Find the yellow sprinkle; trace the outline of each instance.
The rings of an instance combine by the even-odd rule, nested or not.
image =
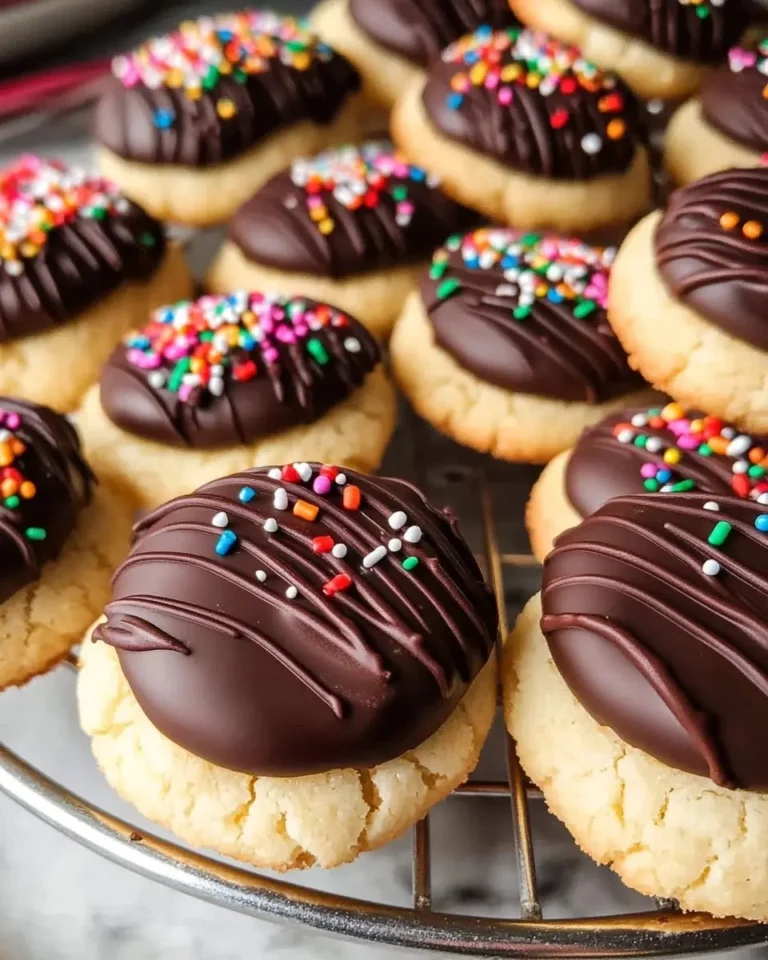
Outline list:
[[[224,119],[230,119],[236,112],[236,108],[234,102],[229,99],[222,99],[217,102],[216,108],[219,116]]]
[[[177,69],[172,69],[168,74],[166,80],[167,86],[171,88],[180,88],[183,84],[184,77],[181,71]]]
[[[21,244],[19,249],[22,256],[29,258],[36,256],[41,248],[33,243],[25,242]]]
[[[690,433],[698,433],[702,431],[703,427],[703,419],[693,419],[690,424]]]
[[[230,62],[226,60],[222,60],[221,62],[217,64],[217,68],[220,74],[229,75],[232,71],[232,66]]]
[[[309,209],[310,217],[313,221],[318,222],[327,218],[328,214],[327,208],[323,205],[319,205]]]
[[[187,97],[191,100],[196,101],[200,99],[202,95],[202,91],[201,87],[190,87],[185,90]]]
[[[311,57],[307,52],[302,52],[294,55],[292,62],[292,64],[298,71],[306,71],[311,65]]]
[[[676,464],[680,461],[681,457],[681,452],[676,448],[668,448],[664,453],[663,460],[668,464]]]
[[[514,81],[520,77],[522,70],[521,65],[515,63],[503,67],[501,71],[501,77],[502,81],[507,82]]]
[[[481,85],[487,76],[488,70],[487,63],[479,62],[472,67],[469,72],[470,79],[474,85]]]
[[[320,232],[324,235],[328,235],[334,230],[335,224],[333,220],[329,218],[323,220],[318,224],[318,228]]]
[[[684,416],[684,410],[680,404],[673,402],[668,404],[662,409],[661,414],[662,418],[668,422],[679,420]]]
[[[532,89],[536,89],[539,85],[541,81],[541,76],[534,72],[528,74],[526,81],[526,85]]]

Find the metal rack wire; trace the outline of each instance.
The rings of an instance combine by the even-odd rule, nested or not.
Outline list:
[[[620,957],[695,953],[768,943],[768,927],[737,920],[716,920],[705,914],[682,914],[671,903],[663,902],[650,912],[606,917],[545,920],[538,897],[529,804],[536,791],[528,790],[510,738],[506,738],[507,779],[503,781],[469,781],[456,792],[479,802],[488,797],[507,797],[510,801],[519,889],[517,916],[501,920],[432,910],[431,881],[432,854],[428,816],[414,827],[412,858],[412,907],[399,907],[323,892],[233,866],[167,842],[101,810],[68,791],[0,744],[0,790],[30,811],[70,837],[122,865],[183,892],[255,917],[297,923],[339,936],[402,947],[481,957]],[[536,562],[528,555],[502,553],[499,549],[489,485],[482,475],[478,479],[485,547],[483,561],[497,598],[501,636],[507,636],[508,625],[504,594],[504,568],[533,566]],[[74,656],[67,663],[76,668]]]

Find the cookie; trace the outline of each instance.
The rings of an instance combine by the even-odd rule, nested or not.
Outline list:
[[[666,211],[651,214],[635,227],[621,247],[612,272],[609,309],[610,323],[630,356],[630,362],[650,383],[684,404],[702,409],[755,433],[768,432],[768,384],[765,373],[768,356],[768,328],[764,320],[764,301],[768,278],[768,168],[732,170],[712,175],[673,193]]]
[[[709,75],[703,86],[700,96],[689,101],[677,111],[668,129],[664,161],[666,169],[676,183],[685,184],[716,172],[734,167],[754,166],[761,162],[768,150],[768,103],[765,92],[768,88],[768,39],[761,38],[755,48],[735,47],[729,51],[728,63]]]
[[[695,491],[768,500],[768,436],[749,436],[721,420],[696,410],[687,410],[676,402],[649,408],[629,408],[614,413],[598,424],[585,430],[572,450],[561,454],[547,465],[532,490],[526,512],[526,523],[534,553],[541,562],[552,548],[555,538],[617,496],[647,493],[668,494]]]
[[[230,223],[227,240],[210,268],[205,286],[222,294],[236,289],[258,289],[305,295],[332,303],[358,317],[380,340],[388,336],[405,300],[434,249],[448,235],[469,225],[477,216],[440,193],[437,182],[418,167],[407,163],[388,141],[370,141],[358,146],[350,145],[296,161],[270,181],[239,209]]]
[[[326,305],[301,298],[239,293],[226,296],[209,296],[158,310],[144,328],[130,333],[109,359],[99,383],[87,395],[78,417],[87,453],[97,474],[142,507],[153,506],[224,474],[273,462],[298,461],[335,452],[337,461],[369,472],[377,469],[393,430],[396,412],[394,391],[382,367],[380,349],[366,329],[351,316]]]
[[[461,0],[369,0],[324,0],[312,11],[311,24],[319,35],[352,62],[361,75],[364,92],[369,99],[389,110],[411,81],[424,79],[424,70],[451,43],[482,25],[488,25],[495,29],[513,25],[516,21],[506,0],[474,0],[469,4]]]
[[[181,24],[175,32],[148,41],[131,54],[117,57],[113,64],[114,78],[98,104],[94,123],[101,168],[131,197],[160,219],[201,226],[224,222],[260,186],[298,154],[315,152],[328,145],[357,140],[365,129],[365,105],[359,91],[361,79],[352,65],[311,33],[298,20],[261,10],[205,17]]]
[[[94,489],[94,477],[82,456],[77,433],[66,418],[47,407],[0,396],[0,496],[3,504],[0,525],[3,561],[0,579],[0,690],[23,683],[60,661],[101,609],[109,595],[110,576],[128,546],[130,531],[130,509],[106,489]]]
[[[370,477],[312,463],[304,473],[293,466],[249,471],[219,480],[164,506],[139,523],[134,548],[115,576],[113,597],[84,651],[78,689],[81,719],[105,775],[123,797],[187,841],[259,866],[277,869],[339,865],[396,837],[469,775],[495,713],[495,604],[451,513],[432,508],[417,489],[403,481]]]
[[[707,0],[691,3],[686,0],[510,0],[511,8],[530,27],[548,32],[566,42],[581,47],[585,56],[604,70],[614,70],[644,99],[683,99],[695,93],[707,75],[708,69],[725,59],[728,49],[739,40],[747,25],[749,17],[746,4],[741,0]]]
[[[603,73],[582,57],[580,51],[532,31],[515,28],[495,32],[482,28],[445,49],[439,62],[429,69],[425,83],[414,82],[396,103],[392,118],[392,136],[407,156],[441,179],[443,190],[458,201],[494,220],[521,228],[579,232],[631,221],[650,207],[651,181],[641,110],[630,90],[615,75]]]
[[[162,225],[124,197],[112,183],[57,162],[26,154],[0,172],[0,392],[67,411],[75,407],[87,388],[98,379],[99,370],[120,337],[150,309],[191,292],[192,281],[180,250],[166,239]]]
[[[545,564],[543,592],[528,604],[504,651],[505,716],[526,773],[540,786],[550,810],[564,822],[586,854],[613,868],[625,883],[644,894],[677,900],[683,909],[768,921],[768,873],[763,852],[768,835],[768,762],[761,722],[768,716],[767,658],[764,638],[768,613],[768,517],[766,505],[727,496],[713,499],[707,493],[618,498],[609,502],[578,528],[565,533]]]
[[[507,460],[543,463],[574,444],[581,430],[643,389],[642,381],[628,366],[626,356],[608,326],[605,308],[610,265],[615,251],[557,237],[526,234],[507,228],[485,228],[452,238],[434,254],[431,269],[422,276],[420,291],[411,295],[396,326],[390,346],[393,372],[404,393],[421,416],[462,444]]]

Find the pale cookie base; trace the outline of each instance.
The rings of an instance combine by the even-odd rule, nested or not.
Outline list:
[[[337,769],[326,773],[292,778],[254,777],[220,768],[187,752],[164,737],[143,714],[126,681],[113,648],[86,639],[83,646],[78,695],[81,725],[92,738],[93,753],[111,786],[145,816],[167,827],[184,841],[257,866],[281,871],[318,865],[327,868],[343,864],[396,838],[466,779],[475,766],[496,710],[496,670],[493,656],[454,713],[431,738],[400,757],[369,770]]]
[[[632,403],[645,392],[625,395],[603,404],[572,403],[510,391],[485,382],[463,368],[445,351],[434,342],[433,330],[418,293],[412,293],[395,328],[390,345],[393,372],[401,388],[417,412],[438,429],[460,443],[498,458],[517,462],[546,463],[557,454],[573,445],[584,427],[602,419],[612,410]]]
[[[532,488],[526,507],[525,522],[529,537],[532,551],[537,560],[542,563],[551,550],[555,539],[566,530],[578,525],[582,519],[570,502],[565,488],[565,472],[571,450],[566,450],[550,461],[546,466]]]
[[[667,172],[675,183],[683,185],[711,174],[734,167],[753,167],[759,164],[762,155],[734,141],[711,125],[703,116],[699,99],[691,99],[680,107],[673,116],[667,128],[665,143],[664,165]]]
[[[673,769],[621,740],[612,730],[595,722],[570,691],[555,666],[539,628],[540,600],[537,595],[527,604],[505,648],[503,667],[504,709],[508,729],[515,738],[521,763],[531,780],[540,787],[550,810],[565,824],[581,848],[598,863],[610,865],[624,883],[646,895],[677,900],[684,910],[705,911],[718,917],[733,916],[768,922],[768,795],[718,787],[708,779]]]
[[[726,333],[671,296],[658,271],[655,260],[653,238],[661,213],[655,212],[644,219],[631,231],[621,247],[612,269],[609,291],[609,315],[612,326],[630,357],[630,362],[649,382],[685,405],[698,407],[756,433],[768,431],[768,354]]]
[[[374,472],[378,467],[393,431],[396,417],[396,392],[381,367],[370,374],[363,386],[313,424],[297,427],[263,439],[251,445],[216,449],[190,449],[167,446],[132,435],[112,423],[101,408],[98,384],[88,392],[78,415],[78,428],[82,438],[86,457],[97,475],[128,498],[138,507],[151,508],[218,478],[259,466],[277,465],[305,460],[339,464],[365,473]]]
[[[424,77],[424,71],[417,65],[379,45],[362,31],[350,15],[348,0],[324,0],[313,9],[310,19],[311,27],[323,40],[353,63],[363,79],[363,92],[370,100],[386,109],[391,109],[395,101],[410,83]]]
[[[207,289],[215,293],[227,293],[240,289],[272,291],[292,296],[296,295],[305,296],[331,305],[350,314],[361,322],[381,342],[387,339],[409,293],[414,289],[426,264],[413,265],[381,270],[342,279],[335,279],[307,274],[287,272],[248,260],[236,244],[228,241],[222,246],[205,279]]]
[[[525,24],[581,48],[584,57],[603,69],[616,71],[642,99],[681,99],[696,93],[707,73],[707,68],[693,62],[677,59],[657,50],[642,40],[624,33],[584,13],[570,0],[510,0],[510,7]]]
[[[312,155],[325,148],[359,141],[370,127],[365,114],[368,109],[363,96],[359,94],[350,97],[335,119],[326,126],[303,120],[274,134],[245,153],[221,164],[200,168],[168,164],[150,164],[127,160],[102,147],[97,151],[98,162],[104,176],[116,183],[125,194],[158,219],[196,226],[208,226],[224,222],[268,180],[289,165],[297,156]]]
[[[0,689],[22,683],[43,672],[63,658],[101,611],[111,592],[111,575],[129,548],[133,512],[126,503],[104,487],[95,489],[93,501],[80,515],[77,524],[59,558],[44,566],[39,580],[22,589],[0,605]]]
[[[86,390],[99,378],[102,367],[127,330],[146,324],[150,310],[192,295],[193,282],[180,247],[169,243],[165,258],[147,283],[127,283],[75,318],[35,335],[0,343],[0,394],[48,405],[62,412],[69,412],[77,406]]]
[[[446,137],[431,124],[421,99],[423,83],[417,82],[410,86],[396,104],[391,119],[391,129],[394,140],[410,160],[440,178],[443,191],[459,202],[482,213],[494,221],[506,223],[521,229],[549,229],[580,232],[631,221],[648,210],[651,202],[651,174],[646,148],[638,147],[631,166],[625,173],[608,175],[586,181],[565,181],[545,178],[519,172]]]

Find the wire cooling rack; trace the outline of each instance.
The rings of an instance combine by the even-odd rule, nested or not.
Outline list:
[[[431,890],[432,849],[428,817],[413,827],[411,906],[401,907],[325,892],[227,864],[162,839],[109,814],[73,794],[0,744],[0,790],[61,832],[123,866],[190,895],[254,917],[292,923],[360,941],[479,957],[621,957],[697,953],[768,943],[768,927],[736,920],[716,920],[705,914],[681,914],[671,902],[658,902],[656,909],[644,913],[549,920],[543,916],[537,886],[529,805],[540,800],[526,783],[510,739],[506,738],[506,780],[471,780],[456,791],[478,804],[490,797],[509,798],[518,889],[516,897],[509,893],[509,919],[461,915],[433,909]],[[521,577],[537,565],[531,555],[501,552],[497,527],[509,511],[494,509],[487,467],[479,463],[466,480],[476,492],[482,562],[497,599],[502,637],[508,632],[508,615],[504,597],[504,574]],[[427,458],[409,429],[417,481]],[[68,665],[77,668],[74,655]]]

